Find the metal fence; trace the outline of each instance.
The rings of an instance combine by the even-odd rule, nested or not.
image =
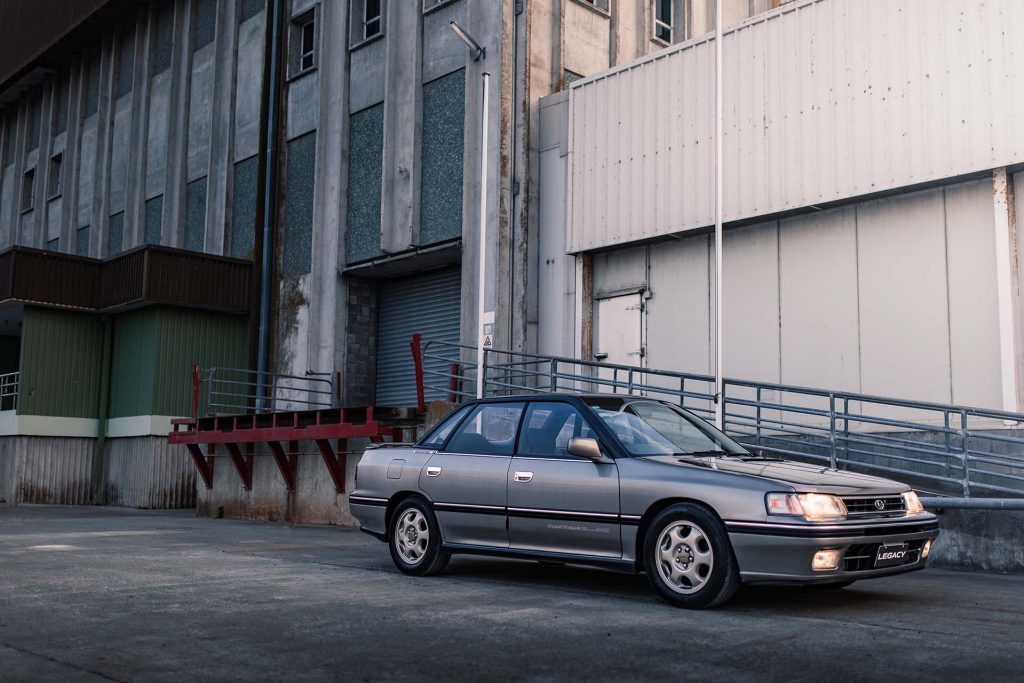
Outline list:
[[[0,411],[11,411],[17,409],[20,375],[19,371],[14,373],[0,374]]]
[[[927,493],[971,497],[1024,496],[1024,414],[726,378],[723,391],[725,431],[745,446],[769,454],[900,479]],[[639,395],[668,400],[709,420],[714,416],[714,378],[710,376],[489,349],[484,358],[484,396],[494,396],[553,391],[613,393]],[[418,352],[447,371],[431,370],[420,364],[420,386],[444,392],[453,403],[477,396],[476,347],[425,340]]]
[[[193,370],[193,418],[201,414],[212,415],[225,415],[332,408],[339,406],[337,386],[333,376],[322,376],[314,373],[304,376],[278,374],[245,369],[216,367],[201,369],[197,365]]]

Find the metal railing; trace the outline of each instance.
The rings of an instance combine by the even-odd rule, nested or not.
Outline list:
[[[1024,414],[727,378],[723,389],[725,432],[747,447],[793,459],[898,478],[927,493],[969,497],[1024,496]],[[487,349],[484,358],[484,396],[560,391],[641,395],[670,401],[710,420],[714,415],[714,380],[713,376],[610,364],[569,358]],[[434,341],[423,341],[418,351],[423,360],[418,366],[420,388],[443,391],[453,403],[476,397],[475,347]]]
[[[20,375],[19,371],[14,373],[0,374],[0,411],[9,411],[16,410],[18,401]]]
[[[214,367],[204,369],[194,366],[192,382],[193,388],[192,398],[193,418],[201,415],[231,415],[261,412],[273,412],[323,409],[339,407],[336,378],[313,373],[303,376],[271,373],[245,369]]]

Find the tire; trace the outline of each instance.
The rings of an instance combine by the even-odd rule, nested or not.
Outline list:
[[[856,582],[853,580],[845,580],[847,581],[842,581],[826,583],[822,583],[808,584],[809,587],[819,590],[838,590],[849,586]]]
[[[705,508],[692,504],[677,504],[663,510],[651,522],[646,531],[643,549],[643,561],[648,579],[659,595],[667,602],[675,606],[692,609],[704,609],[718,606],[732,598],[740,584],[738,566],[724,526],[718,517]]]
[[[450,554],[441,550],[442,539],[436,517],[430,507],[420,498],[411,497],[403,500],[396,507],[389,524],[388,544],[393,562],[399,570],[406,574],[417,576],[429,576],[438,574],[444,569],[450,558]]]

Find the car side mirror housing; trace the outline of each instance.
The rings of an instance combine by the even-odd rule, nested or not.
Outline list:
[[[588,459],[596,463],[604,463],[609,461],[602,454],[598,441],[594,438],[578,437],[573,437],[568,441],[567,451],[570,455],[581,458]]]

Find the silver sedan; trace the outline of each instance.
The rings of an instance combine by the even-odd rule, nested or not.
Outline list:
[[[386,444],[369,447],[358,464],[351,508],[364,530],[389,544],[393,561],[402,572],[420,576],[440,573],[453,553],[481,554],[558,563],[589,564],[646,575],[657,592],[670,604],[692,608],[712,607],[727,601],[742,583],[794,583],[839,588],[859,580],[923,569],[939,527],[935,516],[924,510],[916,494],[906,485],[884,479],[752,453],[695,415],[665,402],[635,396],[550,394],[480,400],[460,406],[415,444]]]

